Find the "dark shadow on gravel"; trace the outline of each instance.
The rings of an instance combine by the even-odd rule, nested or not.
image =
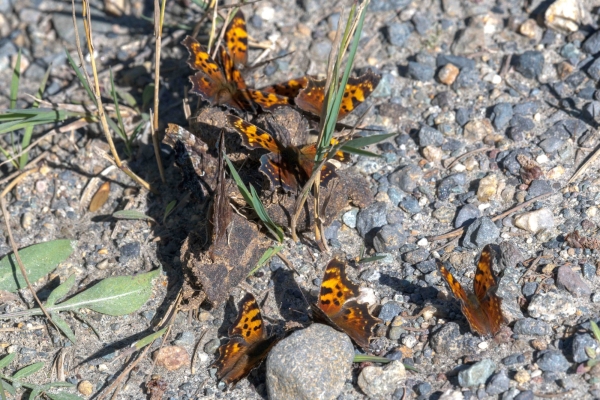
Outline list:
[[[423,305],[426,301],[436,299],[439,291],[435,288],[431,287],[423,287],[412,283],[405,279],[403,279],[386,274],[380,274],[379,283],[389,287],[395,291],[410,296],[410,302],[414,303],[418,305]]]
[[[285,321],[290,321],[305,324],[311,320],[308,311],[311,305],[306,302],[316,301],[309,294],[301,290],[295,281],[293,272],[283,268],[280,268],[272,273],[271,278],[274,284],[274,289],[275,297],[281,315]]]

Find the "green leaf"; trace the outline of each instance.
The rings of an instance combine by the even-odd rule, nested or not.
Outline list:
[[[360,259],[358,262],[359,263],[365,263],[372,262],[387,258],[389,256],[385,255],[378,255],[370,257]]]
[[[595,349],[591,347],[585,347],[584,349],[587,356],[591,359],[592,359],[596,358],[597,354]]]
[[[67,280],[54,289],[50,294],[46,302],[46,306],[53,306],[58,301],[62,300],[68,293],[72,288],[75,283],[75,275],[73,274],[67,278]]]
[[[62,239],[41,243],[19,250],[19,254],[26,270],[29,279],[32,284],[55,269],[57,265],[66,260],[72,253],[75,242],[67,239]],[[0,290],[14,292],[27,286],[13,254],[3,257],[0,261]]]
[[[284,235],[282,230],[269,216],[261,202],[253,186],[250,184],[250,192],[247,188],[237,172],[237,171],[225,153],[224,158],[228,165],[231,174],[242,196],[248,205],[252,207],[267,229],[280,243],[284,240]]]
[[[5,399],[4,395],[4,391],[1,389],[3,389],[10,393],[12,395],[10,396],[16,397],[16,389],[9,383],[5,381],[0,379],[0,390],[4,398],[3,400]]]
[[[106,278],[90,288],[78,294],[57,306],[53,307],[51,311],[76,310],[83,308],[87,308],[100,313],[115,316],[125,315],[133,312],[139,309],[150,297],[152,293],[152,280],[159,276],[160,270],[156,270],[134,276],[123,276]]]
[[[76,387],[76,385],[66,382],[57,381],[55,382],[51,382],[46,384],[45,386],[49,388],[57,387],[61,387],[70,388]]]
[[[52,312],[54,313],[51,313],[52,320],[54,323],[67,338],[74,344],[76,344],[76,338],[74,333],[71,329],[70,327],[65,320],[61,317],[59,315],[57,312]]]
[[[73,394],[65,392],[60,392],[58,393],[45,393],[46,396],[53,400],[84,400],[83,398],[75,394]]]
[[[115,212],[111,215],[115,218],[120,219],[144,220],[148,220],[154,222],[156,222],[153,218],[147,215],[140,211],[136,210],[122,210],[120,211]]]
[[[28,400],[33,400],[41,394],[41,389],[32,389],[30,393],[28,398],[30,399]]]
[[[86,79],[81,71],[77,65],[72,58],[70,54],[67,50],[65,50],[68,60],[69,64],[76,74],[80,82],[85,89],[88,94],[88,95],[95,105],[97,106],[96,96],[95,96],[90,87]]]
[[[600,341],[600,329],[596,323],[592,320],[590,320],[591,329],[594,336],[599,343]]]
[[[358,155],[363,156],[377,158],[382,158],[382,155],[381,155],[364,150],[356,148],[350,147],[342,146],[341,150],[344,152]]]
[[[177,204],[177,200],[173,200],[167,204],[164,214],[163,219],[163,224],[164,224],[168,216],[172,213],[174,209]]]
[[[345,143],[343,147],[350,147],[355,148],[362,147],[378,143],[383,141],[389,138],[397,135],[397,133],[391,133],[389,134],[385,134],[375,135],[360,137],[352,139]]]
[[[10,108],[12,109],[16,108],[16,104],[18,95],[19,85],[21,74],[21,49],[19,49],[16,62],[11,81],[10,94]]]
[[[139,350],[151,343],[155,340],[163,335],[167,329],[167,327],[164,328],[141,339],[134,344],[135,348]]]
[[[0,369],[2,369],[6,367],[13,361],[16,356],[16,353],[11,353],[1,359],[0,360]]]
[[[13,380],[18,380],[26,377],[31,375],[35,373],[44,367],[44,363],[42,362],[39,362],[32,364],[25,367],[21,369],[14,373],[12,377]]]
[[[33,126],[30,126],[25,129],[21,146],[22,151],[29,146],[31,142],[31,138],[33,131]],[[43,95],[52,66],[51,64],[47,69],[45,74],[43,77],[38,90],[37,97],[41,99]],[[27,152],[22,154],[19,161],[19,165],[21,169],[24,169],[29,159],[29,153]],[[33,108],[38,108],[39,104],[37,100],[32,105]]]
[[[394,361],[392,360],[384,357],[369,355],[367,355],[358,354],[354,356],[353,362],[357,363],[362,362],[369,362],[384,363],[388,363]]]
[[[270,247],[266,250],[258,261],[256,266],[252,269],[248,275],[249,276],[254,274],[255,273],[275,255],[284,247],[280,246],[272,246],[274,247]]]
[[[153,101],[154,95],[154,87],[155,87],[154,83],[152,83],[144,87],[142,94],[142,107],[145,111],[150,103]]]

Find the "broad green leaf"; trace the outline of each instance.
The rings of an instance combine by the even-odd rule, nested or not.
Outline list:
[[[115,316],[125,315],[135,311],[145,304],[152,294],[152,280],[160,275],[160,270],[158,269],[153,271],[135,276],[123,276],[106,278],[97,284],[78,294],[66,301],[52,308],[52,311],[75,310],[83,308],[87,308],[100,313]]]
[[[75,242],[67,239],[62,239],[36,244],[20,250],[19,254],[23,263],[30,282],[35,282],[55,269],[60,263],[65,261],[72,253]],[[14,254],[3,257],[0,261],[0,290],[14,292],[22,288],[27,287],[26,282],[15,259]]]
[[[165,332],[167,328],[166,327],[162,329],[141,339],[135,343],[134,347],[138,350],[142,349],[142,348],[151,343],[158,338],[162,336]]]
[[[397,135],[397,133],[391,133],[389,134],[384,134],[367,136],[355,138],[350,140],[344,144],[343,148],[348,147],[356,148],[370,145],[375,144]]]
[[[174,209],[177,204],[177,200],[173,200],[167,204],[164,214],[163,219],[163,224],[164,224],[168,216],[172,213]]]
[[[50,294],[46,302],[46,306],[53,306],[58,301],[65,297],[72,288],[75,283],[75,276],[73,273],[67,280],[54,289]]]
[[[151,221],[156,222],[153,218],[147,215],[140,211],[136,210],[122,210],[120,211],[115,212],[111,215],[115,218],[122,219],[143,220],[147,220]]]
[[[84,400],[83,398],[75,394],[73,394],[65,392],[60,392],[58,393],[45,393],[50,399],[55,400]]]
[[[586,347],[584,348],[585,352],[590,359],[592,359],[596,358],[597,354],[595,349],[591,347]]]
[[[6,367],[13,361],[16,356],[16,353],[11,353],[1,359],[0,360],[0,369],[2,369]]]
[[[40,369],[44,367],[44,363],[42,362],[38,362],[24,367],[13,374],[12,379],[17,380],[24,378],[33,374],[40,370]]]
[[[2,390],[2,394],[4,395],[4,391],[2,389],[6,390],[7,392],[11,394],[11,396],[16,397],[16,389],[9,383],[5,381],[0,379],[0,386],[1,386],[0,390]]]
[[[56,312],[52,312],[51,314],[52,320],[54,323],[67,338],[74,344],[76,344],[76,338],[74,333],[71,329],[69,325],[67,323],[63,318],[58,315],[60,314]]]

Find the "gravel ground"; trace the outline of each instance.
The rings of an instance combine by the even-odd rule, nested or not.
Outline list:
[[[398,135],[370,149],[382,158],[353,157],[349,167],[369,182],[372,204],[344,209],[325,231],[332,251],[354,261],[358,256],[385,255],[380,261],[350,266],[349,277],[370,293],[381,323],[371,344],[372,353],[395,360],[390,364],[325,362],[314,355],[329,354],[332,346],[349,347],[336,331],[313,328],[286,350],[307,359],[293,368],[300,380],[290,396],[300,398],[317,386],[329,388],[323,398],[469,399],[600,398],[599,368],[586,366],[599,344],[590,333],[590,320],[598,321],[600,298],[597,262],[600,188],[599,164],[592,159],[599,144],[600,101],[595,88],[600,76],[599,0],[516,1],[510,0],[372,0],[355,64],[356,75],[370,69],[383,76],[370,99],[343,122],[351,124],[366,110],[365,125]],[[64,380],[79,385],[80,395],[98,393],[110,385],[126,365],[128,346],[153,331],[182,285],[181,247],[188,234],[205,222],[206,204],[186,198],[170,146],[161,147],[168,182],[161,185],[148,130],[135,141],[129,168],[159,188],[159,195],[140,190],[127,176],[113,170],[101,179],[112,183],[108,202],[93,214],[81,198],[89,182],[110,165],[96,150],[108,148],[97,124],[47,137],[32,152],[32,158],[46,152],[42,169],[21,181],[6,197],[13,231],[19,248],[62,237],[77,240],[74,254],[35,286],[41,299],[73,273],[77,278],[76,292],[108,276],[133,275],[163,266],[150,300],[138,311],[122,318],[87,312],[88,322],[99,331],[100,339],[77,317],[65,315],[78,340],[73,345],[38,317],[1,322],[0,356],[17,352],[17,358],[2,374],[41,360],[46,364],[29,382],[47,383],[57,354],[64,354]],[[324,267],[332,255],[320,253],[308,236],[297,244],[286,240],[283,253],[301,275],[296,278],[279,258],[232,290],[233,301],[178,314],[165,344],[181,368],[171,371],[145,357],[123,382],[118,399],[139,399],[148,396],[147,381],[162,382],[167,399],[220,398],[264,398],[275,389],[268,384],[287,369],[261,366],[230,390],[218,384],[210,364],[236,313],[235,305],[248,289],[256,295],[268,326],[277,332],[291,322],[308,325],[307,309],[297,285],[312,296],[317,293]],[[43,98],[54,103],[81,104],[87,97],[66,61],[65,48],[77,60],[70,2],[45,0],[0,0],[0,82],[0,109],[8,108],[11,74],[19,47],[23,51],[19,108],[29,107],[49,64],[53,65]],[[264,1],[243,7],[253,43],[275,45],[268,57],[294,52],[252,72],[247,80],[259,87],[306,74],[323,75],[342,7],[351,2],[304,0]],[[149,111],[145,93],[152,82],[153,38],[151,1],[110,0],[90,2],[98,66],[107,102],[110,96],[109,67],[113,69],[117,86],[134,97],[143,112]],[[436,268],[435,257],[447,258],[457,279],[470,289],[478,254],[487,243],[496,250],[495,269],[501,276],[498,291],[509,326],[494,340],[474,335]],[[190,73],[181,41],[204,15],[194,2],[168,2],[162,51],[160,132],[171,122],[187,126],[182,107]],[[18,298],[0,303],[1,314],[34,305],[30,292],[21,289]],[[140,210],[160,223],[114,219],[111,213],[125,209]],[[5,149],[20,141],[19,134],[0,136],[0,145]],[[164,210],[173,199],[183,203],[163,222]],[[206,42],[210,23],[200,23],[199,39]],[[437,237],[462,226],[465,232],[455,238]],[[250,46],[250,60],[260,56],[264,46]],[[313,379],[314,368],[321,368],[328,380]],[[0,255],[11,252],[7,239],[0,243]],[[8,164],[2,164],[2,179],[14,172]],[[536,199],[507,216],[502,213],[532,199]],[[46,126],[33,132],[36,139],[54,127]],[[592,162],[576,177],[575,172],[590,158]],[[123,141],[116,142],[121,155],[126,153]],[[276,351],[285,360],[285,347]]]

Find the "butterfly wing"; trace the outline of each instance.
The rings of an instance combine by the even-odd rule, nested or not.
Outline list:
[[[448,270],[438,261],[438,267],[443,278],[444,278],[455,298],[459,300],[461,304],[461,310],[469,323],[472,330],[483,336],[488,336],[490,332],[487,322],[487,319],[482,310],[480,304],[476,303],[477,299],[473,299],[469,296],[467,294],[460,283],[456,280],[450,271]]]
[[[301,148],[300,151],[299,163],[301,167],[305,173],[307,177],[311,176],[314,168],[315,162],[316,151],[317,147],[316,144],[310,144]],[[321,186],[326,186],[328,182],[332,179],[337,176],[336,171],[336,166],[330,162],[326,162],[323,166],[321,170],[321,176],[320,180]]]
[[[212,228],[212,241],[214,245],[223,238],[230,224],[232,211],[229,202],[226,189],[227,189],[225,174],[225,167],[224,156],[225,148],[224,129],[222,129],[220,135],[219,146],[218,167],[217,180],[213,204],[211,208],[212,212],[211,218]]]
[[[231,20],[226,29],[224,37],[228,52],[231,56],[232,61],[235,67],[246,66],[248,57],[248,36],[246,26],[245,17],[242,11],[239,8],[238,10]]]
[[[288,162],[282,154],[273,152],[261,156],[261,166],[259,170],[268,177],[273,187],[281,186],[285,191],[294,193],[300,190],[299,178],[300,178],[297,166],[293,163]]]
[[[247,87],[240,71],[236,68],[232,57],[228,53],[225,47],[221,46],[220,48],[221,62],[227,81],[235,83],[238,90],[242,91],[247,89]]]
[[[308,77],[299,77],[301,78],[292,79],[288,81],[277,84],[261,89],[263,91],[269,93],[274,93],[278,95],[294,99],[298,95],[300,91],[306,87],[308,83]]]
[[[345,88],[338,116],[338,120],[343,118],[366,100],[366,99],[374,90],[382,77],[373,73],[369,70],[367,73],[356,78],[349,78]],[[301,89],[295,100],[296,105],[301,109],[316,115],[320,115],[323,105],[325,94],[325,80],[318,80],[308,79],[308,84],[302,91]]]
[[[219,357],[212,365],[217,368],[217,377],[228,384],[237,382],[249,373],[262,359],[257,361],[251,355],[252,351],[257,348],[258,344],[266,341],[266,333],[264,329],[264,325],[258,304],[252,294],[247,293],[241,301],[238,316],[233,324],[229,329],[229,334],[230,340],[225,344],[219,347]]]
[[[248,93],[253,102],[259,105],[263,110],[267,111],[271,111],[279,107],[285,106],[289,106],[290,102],[289,98],[273,93],[267,92],[260,90],[247,89]]]
[[[232,115],[228,115],[227,117],[230,124],[241,136],[244,146],[250,149],[260,149],[258,148],[269,150],[270,152],[279,154],[281,151],[278,143],[272,135],[260,128],[246,121],[239,117]]]
[[[328,263],[323,279],[317,306],[320,312],[317,312],[317,318],[326,316],[329,321],[329,324],[345,332],[356,344],[364,349],[369,348],[369,342],[374,326],[381,321],[371,315],[366,304],[362,304],[350,299],[355,298],[359,295],[359,286],[351,282],[348,278],[345,270],[346,264],[339,260],[333,259]]]
[[[496,294],[497,285],[497,280],[494,274],[493,267],[493,251],[491,245],[486,245],[481,254],[474,279],[474,292],[481,306],[482,311],[485,313],[489,322],[489,329],[491,334],[494,335],[500,330],[504,320],[501,309],[501,300]]]

